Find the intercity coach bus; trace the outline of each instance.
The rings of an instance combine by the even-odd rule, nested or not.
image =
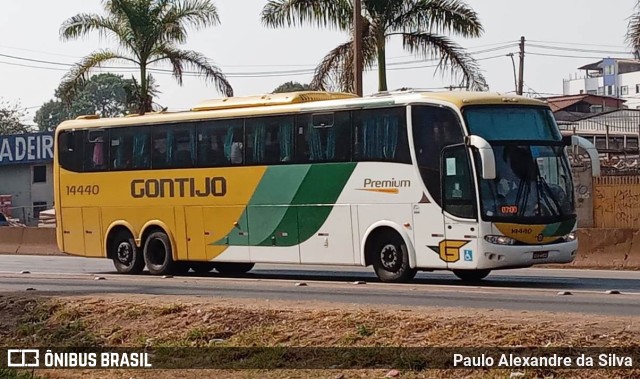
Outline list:
[[[573,183],[566,147],[549,107],[541,101],[509,95],[467,92],[432,93],[408,90],[362,97],[342,93],[302,92],[209,100],[187,112],[161,113],[106,119],[88,115],[61,124],[56,130],[55,197],[59,250],[72,255],[112,259],[119,273],[138,274],[146,267],[151,274],[218,271],[223,274],[247,273],[257,263],[372,266],[381,282],[404,282],[412,279],[417,271],[450,270],[463,280],[481,280],[493,270],[573,261],[577,251]],[[572,136],[572,141],[590,147],[588,143]]]

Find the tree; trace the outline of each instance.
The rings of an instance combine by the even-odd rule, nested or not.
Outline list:
[[[140,114],[150,111],[152,102],[149,92],[149,70],[155,63],[170,62],[174,78],[181,85],[185,69],[193,69],[210,81],[216,84],[218,90],[227,96],[233,96],[233,90],[220,69],[209,62],[205,56],[195,51],[179,49],[178,45],[186,42],[189,27],[200,29],[219,24],[217,9],[210,0],[101,0],[106,16],[94,14],[79,14],[68,19],[61,26],[60,33],[62,40],[73,40],[97,31],[101,37],[110,37],[119,43],[119,50],[101,50],[88,55],[73,67],[63,80],[64,93],[71,93],[80,86],[90,71],[109,62],[121,62],[132,63],[139,67],[140,93],[138,108]]]
[[[427,58],[438,58],[437,70],[449,69],[454,78],[461,78],[464,86],[473,89],[485,90],[487,86],[476,61],[459,45],[443,34],[450,34],[465,37],[479,37],[484,31],[476,12],[461,0],[362,0],[363,18],[362,46],[365,67],[372,68],[377,62],[379,81],[378,89],[382,91],[387,90],[386,61],[386,44],[389,39],[396,36],[402,38],[404,48],[411,53]],[[353,6],[351,0],[270,0],[262,10],[262,23],[271,27],[294,26],[308,24],[324,27],[336,28],[343,31],[352,31]],[[353,42],[350,41],[340,45],[327,54],[321,63],[317,66],[311,86],[320,89],[325,89],[333,82],[344,91],[353,92],[354,83],[353,72]]]
[[[308,91],[312,89],[310,85],[308,84],[302,84],[298,82],[290,81],[285,83],[284,83],[277,87],[272,93],[282,93],[289,92],[304,91]]]
[[[116,117],[137,112],[140,99],[139,86],[135,78],[125,80],[122,76],[109,73],[104,73],[92,76],[88,81],[83,81],[76,86],[73,91],[68,91],[63,82],[54,93],[55,99],[46,102],[36,113],[34,121],[42,131],[50,131],[55,129],[61,122],[78,116],[98,113],[103,117]],[[149,94],[157,94],[155,83],[152,79],[149,83]]]
[[[637,59],[640,59],[640,1],[637,1],[635,7],[635,11],[629,19],[628,28],[627,30],[626,41],[633,50],[633,52]]]
[[[13,104],[3,100],[0,100],[0,135],[15,134],[25,133],[30,131],[30,128],[21,121],[25,115],[24,110],[17,104]]]

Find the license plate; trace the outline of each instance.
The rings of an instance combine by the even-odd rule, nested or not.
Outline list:
[[[534,252],[533,255],[533,259],[544,259],[548,258],[548,251],[541,251],[539,252]]]

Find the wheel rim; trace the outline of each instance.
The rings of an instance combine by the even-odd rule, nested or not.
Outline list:
[[[166,257],[166,249],[164,243],[157,239],[149,241],[148,252],[148,260],[150,265],[157,266],[161,266],[164,264]]]
[[[385,270],[393,272],[397,271],[400,265],[401,258],[399,252],[397,248],[394,244],[387,244],[381,249],[380,254],[381,261],[382,265]]]
[[[133,248],[129,242],[122,242],[118,245],[117,252],[117,260],[124,265],[128,266],[132,264],[134,257]]]

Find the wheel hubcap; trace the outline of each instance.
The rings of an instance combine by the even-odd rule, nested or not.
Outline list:
[[[131,245],[127,242],[123,242],[119,244],[117,251],[117,258],[122,264],[129,265],[133,260],[133,250]]]
[[[392,244],[388,244],[382,248],[381,253],[381,262],[384,268],[391,271],[395,271],[400,260],[397,248]]]

